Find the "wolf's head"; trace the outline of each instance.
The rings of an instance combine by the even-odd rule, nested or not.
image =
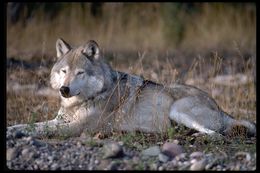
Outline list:
[[[95,41],[91,40],[82,46],[77,47],[73,48],[67,43],[63,39],[58,39],[56,43],[57,58],[58,58],[51,71],[51,77],[50,81],[51,85],[54,89],[59,89],[60,95],[64,98],[69,98],[75,96],[81,97],[86,100],[87,99],[93,97],[99,93],[104,89],[104,85],[108,82],[111,75],[110,68],[107,64],[103,63],[100,59],[101,58],[99,46]]]

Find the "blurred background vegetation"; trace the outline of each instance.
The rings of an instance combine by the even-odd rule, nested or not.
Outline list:
[[[73,45],[78,45],[83,43],[90,39],[96,40],[100,45],[104,51],[150,51],[161,52],[182,51],[186,52],[207,51],[232,51],[238,49],[242,52],[246,52],[250,54],[255,54],[256,48],[256,5],[253,3],[20,3],[16,2],[7,4],[7,57],[17,56],[22,57],[30,57],[36,55],[55,55],[55,41],[60,37],[64,39]]]

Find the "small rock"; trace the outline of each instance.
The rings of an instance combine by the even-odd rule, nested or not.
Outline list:
[[[132,161],[134,161],[132,162],[136,164],[139,163],[140,159],[138,156],[133,156]]]
[[[180,162],[178,163],[179,167],[179,170],[187,170],[190,165],[190,162],[188,161],[183,161],[185,162]]]
[[[198,151],[191,153],[190,156],[191,159],[199,159],[203,157],[205,155],[201,152]]]
[[[109,143],[108,143],[103,146],[104,158],[113,158],[123,156],[123,151],[122,146],[117,143],[113,142]]]
[[[94,163],[97,165],[100,163],[99,160],[95,160]]]
[[[94,167],[91,165],[88,167],[88,170],[93,170]]]
[[[207,164],[206,159],[202,159],[200,160],[195,162],[191,165],[190,170],[195,171],[204,170],[206,165]]]
[[[151,147],[150,147],[142,151],[142,155],[149,156],[158,156],[160,152],[160,150],[159,146],[153,146]]]
[[[57,170],[59,166],[57,163],[55,163],[51,165],[51,169],[53,170]]]
[[[8,161],[12,160],[17,157],[18,153],[17,148],[8,148],[6,152],[6,158]]]
[[[14,138],[21,138],[27,135],[25,135],[25,134],[20,131],[15,131],[14,134]]]
[[[35,147],[40,147],[47,146],[47,143],[45,143],[39,140],[33,139],[32,139],[30,143],[32,145],[37,146]]]
[[[42,159],[39,159],[35,160],[35,162],[37,165],[41,165],[45,163],[44,162]]]
[[[165,163],[171,159],[166,155],[162,153],[159,153],[158,158],[159,156],[159,161],[161,161],[161,162]]]
[[[123,141],[119,141],[118,144],[122,146],[124,145],[124,142]]]
[[[152,163],[150,166],[151,170],[157,170],[159,165],[156,163]]]
[[[228,158],[228,156],[226,152],[222,151],[221,150],[218,156],[218,158],[223,160],[224,159]]]
[[[28,148],[24,148],[26,149],[23,149],[21,153],[23,156],[23,158],[27,159],[25,160],[30,160],[37,157],[38,155],[34,152]]]
[[[217,171],[219,171],[223,168],[222,167],[221,165],[217,165],[216,167]],[[239,165],[238,164],[238,166],[239,166]],[[239,168],[238,169],[239,171]]]
[[[24,138],[27,143],[29,144],[33,139],[33,137],[31,136],[27,136],[29,137]]]
[[[178,144],[179,144],[179,140],[176,139],[172,141],[173,143]]]
[[[173,143],[166,142],[162,147],[162,152],[168,156],[172,158],[182,153],[183,153],[183,149],[180,145]]]
[[[182,153],[178,155],[175,157],[176,162],[177,161],[181,161],[185,160],[185,156],[186,158],[187,153]]]
[[[54,158],[53,156],[49,156],[47,157],[49,161],[49,162],[53,162]]]
[[[81,147],[82,145],[81,141],[77,141],[76,145],[78,146],[76,147]]]
[[[182,171],[185,170],[187,170],[189,166],[190,165],[185,165],[185,164],[181,166],[180,165],[178,169]]]
[[[37,170],[38,168],[39,170],[39,166],[37,165],[33,165],[33,169]]]
[[[235,158],[241,160],[246,160],[244,161],[249,162],[251,159],[251,157],[249,153],[247,152],[240,152],[242,151],[238,152],[235,154]]]
[[[159,166],[158,169],[160,171],[164,170],[164,167],[163,166]]]
[[[190,162],[189,161],[185,161],[184,160],[183,165],[190,165]]]
[[[23,149],[21,153],[23,156],[24,157],[26,158],[26,156],[27,158],[30,152],[30,149],[28,148],[24,148],[26,149]]]
[[[205,167],[206,170],[210,169],[217,164],[218,159],[216,157],[215,159],[208,163]]]
[[[110,165],[109,163],[108,170],[117,170],[119,166],[119,163],[112,161]]]
[[[177,166],[178,165],[178,161],[174,159],[171,161],[171,163],[172,165]]]

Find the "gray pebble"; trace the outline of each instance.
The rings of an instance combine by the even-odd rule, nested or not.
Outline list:
[[[112,161],[109,165],[108,168],[108,170],[117,170],[119,165],[117,162]]]
[[[139,157],[135,156],[134,155],[132,159],[133,163],[139,163],[140,159]]]
[[[34,138],[31,136],[29,136],[25,138],[25,141],[29,142]]]
[[[88,170],[93,170],[94,167],[91,165],[88,167]]]
[[[218,158],[216,158],[214,159],[208,163],[205,167],[206,170],[211,169],[215,164],[216,166],[216,164],[218,160]]]
[[[190,156],[191,159],[198,159],[203,157],[205,155],[201,152],[198,151],[191,153]]]
[[[181,161],[185,160],[187,153],[182,153],[178,155],[175,157],[176,162],[177,161]]]
[[[15,131],[14,134],[14,138],[21,138],[27,135],[25,135],[25,134],[20,131]]]
[[[6,152],[6,158],[8,161],[12,160],[17,157],[18,153],[18,149],[16,148],[8,148]]]
[[[185,162],[180,162],[178,163],[179,167],[179,170],[187,170],[190,165],[190,162],[188,161],[183,161]]]
[[[30,152],[30,149],[28,148],[24,148],[21,153],[23,156],[24,157],[26,158],[26,156],[27,158]]]
[[[142,151],[142,155],[147,156],[158,156],[160,152],[160,150],[159,146],[153,146],[151,147],[150,147]]]
[[[179,144],[179,140],[176,139],[172,141],[172,143]]]
[[[35,164],[34,166],[33,164],[33,169],[37,170],[38,168],[39,170],[39,166]]]
[[[77,147],[81,147],[82,145],[81,141],[77,141]]]
[[[158,169],[160,171],[164,170],[164,167],[163,166],[159,166]]]
[[[166,142],[162,147],[162,152],[168,156],[172,158],[182,153],[183,153],[183,148],[179,145],[174,143]]]
[[[151,170],[157,170],[158,168],[158,164],[156,163],[152,163],[150,166]]]
[[[200,160],[195,162],[191,165],[190,170],[195,171],[204,170],[207,163],[206,159],[202,159]]]
[[[99,160],[95,160],[94,163],[97,165],[100,163]]]
[[[42,159],[38,159],[34,161],[36,162],[35,163],[38,165],[43,165],[44,163]]]
[[[48,158],[49,162],[53,162],[54,158],[53,156],[48,156]]]
[[[157,156],[159,157],[159,161],[161,161],[161,162],[165,163],[171,159],[166,155],[162,153],[161,153]]]
[[[103,146],[104,158],[111,158],[123,156],[123,151],[122,146],[115,142],[110,142],[112,143],[108,143]]]
[[[59,166],[57,163],[55,163],[51,165],[51,169],[53,170],[57,170]]]

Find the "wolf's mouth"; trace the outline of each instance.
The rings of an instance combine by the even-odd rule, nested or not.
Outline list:
[[[72,96],[69,94],[61,93],[61,96],[65,98],[68,98]]]
[[[62,97],[67,98],[74,97],[72,96],[77,96],[81,93],[80,92],[76,93],[78,94],[72,95],[68,93],[69,94],[65,93],[61,93]]]

